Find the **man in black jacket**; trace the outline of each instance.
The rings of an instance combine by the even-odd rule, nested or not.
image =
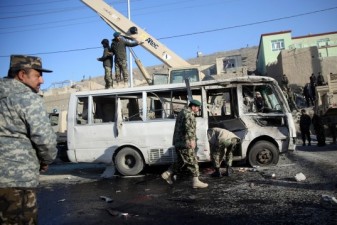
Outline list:
[[[312,145],[311,144],[310,130],[311,120],[310,116],[307,114],[305,109],[302,109],[301,112],[302,114],[300,118],[300,128],[303,144],[304,147],[306,144],[306,140],[308,140],[308,146]]]

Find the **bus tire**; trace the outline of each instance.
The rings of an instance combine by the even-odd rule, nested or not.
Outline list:
[[[119,173],[125,176],[133,176],[139,174],[144,168],[144,162],[142,157],[137,150],[134,149],[129,147],[125,147],[118,152],[115,158],[115,166]]]
[[[275,165],[278,163],[279,159],[279,152],[275,145],[270,142],[266,141],[257,141],[250,150],[249,153],[248,158],[250,166],[268,166]]]

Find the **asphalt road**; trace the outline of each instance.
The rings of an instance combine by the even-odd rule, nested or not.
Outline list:
[[[201,164],[202,175],[200,179],[209,183],[208,189],[196,190],[191,188],[191,182],[189,178],[180,177],[174,185],[170,186],[161,179],[160,174],[168,167],[153,167],[147,168],[142,176],[126,178],[116,176],[109,179],[103,179],[99,176],[105,171],[105,165],[99,164],[75,164],[58,162],[52,165],[47,173],[41,176],[41,184],[38,191],[39,219],[40,225],[74,225],[81,224],[85,225],[126,224],[149,225],[184,224],[188,225],[209,224],[304,224],[337,225],[337,207],[326,201],[327,197],[337,197],[337,145],[328,145],[324,147],[308,146],[304,147],[300,146],[296,151],[282,156],[278,165],[273,167],[252,169],[243,165],[234,165],[235,172],[231,177],[215,178],[210,177],[211,169],[210,164]],[[296,181],[295,176],[301,172],[306,180]],[[328,195],[323,202],[322,195]]]

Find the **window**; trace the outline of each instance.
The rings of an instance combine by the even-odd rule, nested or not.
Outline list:
[[[170,83],[183,83],[187,77],[188,79],[189,77],[190,82],[195,82],[199,81],[199,73],[198,69],[194,68],[190,69],[172,70],[171,72]]]
[[[142,119],[143,104],[142,103],[142,93],[136,93],[134,94],[119,96],[121,105],[121,109],[123,121],[141,121]]]
[[[244,109],[244,113],[262,113],[275,112],[273,113],[281,112],[281,105],[279,100],[276,96],[271,86],[267,85],[261,85],[257,86],[251,85],[244,85],[243,87],[242,85],[243,91],[243,99],[245,108]]]
[[[285,49],[284,44],[284,40],[282,39],[278,39],[280,40],[275,40],[271,41],[272,49],[272,51],[277,51]]]
[[[116,113],[115,102],[115,96],[109,95],[111,96],[97,96],[93,97],[93,105],[94,105],[93,109],[93,113],[94,123],[99,123],[114,122],[115,118],[115,111]]]
[[[319,47],[328,46],[328,42],[331,40],[328,38],[323,38],[325,39],[321,39],[317,41],[317,46]]]
[[[79,97],[77,103],[76,118],[77,124],[87,124],[88,122],[88,97]]]
[[[229,68],[234,68],[236,67],[235,63],[235,59],[226,59],[224,60],[223,61],[223,70],[225,70]]]
[[[210,118],[210,120],[217,120],[225,118],[234,118],[233,101],[231,97],[231,89],[217,89],[215,90],[209,90],[207,96],[207,101],[208,115]]]

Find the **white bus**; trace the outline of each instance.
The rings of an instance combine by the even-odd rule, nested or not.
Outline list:
[[[125,175],[135,175],[141,172],[146,165],[171,164],[176,157],[172,141],[176,115],[188,104],[188,93],[185,83],[128,88],[87,91],[73,93],[70,98],[68,112],[67,131],[68,159],[73,162],[91,162],[114,163],[120,174]],[[193,99],[199,99],[202,103],[201,110],[196,117],[197,125],[197,157],[200,162],[210,161],[209,144],[207,138],[207,128],[212,127],[221,127],[236,133],[241,139],[241,147],[234,152],[234,160],[245,160],[251,165],[267,166],[277,164],[280,153],[295,149],[296,130],[287,101],[276,81],[270,77],[251,76],[226,79],[202,81],[191,83],[190,88]],[[254,95],[257,91],[261,94],[264,102],[263,109],[257,110],[254,103]]]

